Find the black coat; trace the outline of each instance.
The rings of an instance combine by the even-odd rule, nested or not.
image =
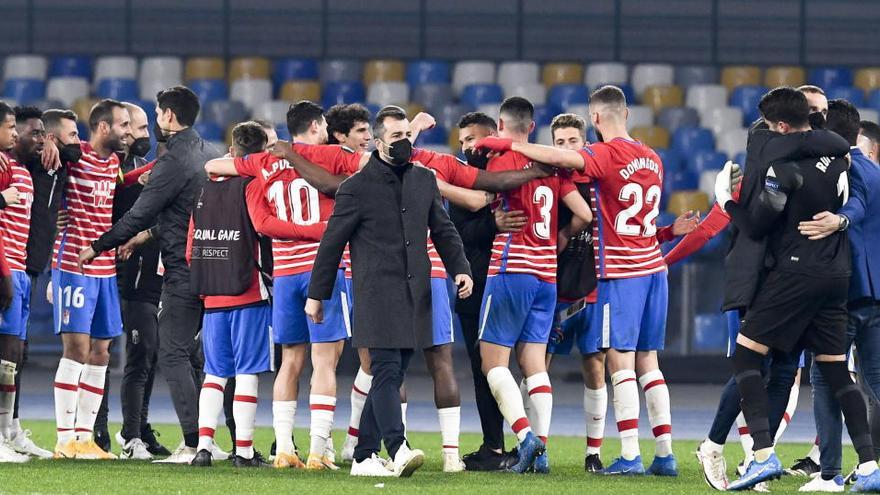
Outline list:
[[[486,282],[492,247],[497,230],[494,215],[489,205],[475,212],[453,205],[449,205],[449,214],[463,242],[466,257],[471,267],[474,283],[473,294],[467,299],[456,299],[455,304],[456,312],[460,314],[479,315]]]
[[[359,172],[342,183],[336,195],[336,204],[321,242],[313,268],[308,294],[311,299],[328,300],[332,293],[342,252],[346,244],[350,243],[354,296],[352,345],[361,348],[391,348],[410,349],[430,347],[432,343],[432,309],[429,260],[427,250],[428,228],[435,246],[450,275],[471,274],[460,238],[444,208],[434,174],[423,168],[406,165],[401,180],[374,152],[368,164]]]

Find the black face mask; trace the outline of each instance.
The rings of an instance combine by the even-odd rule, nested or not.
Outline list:
[[[480,169],[486,169],[489,158],[485,152],[479,152],[472,148],[465,151],[464,154],[469,165],[476,167]]]
[[[80,144],[68,144],[62,145],[59,149],[59,158],[62,163],[75,163],[79,161],[82,155],[82,150]]]
[[[809,124],[813,130],[824,129],[826,124],[826,119],[824,115],[820,112],[814,112],[809,114]]]
[[[408,138],[403,138],[390,144],[387,153],[391,159],[391,163],[395,165],[403,165],[410,162],[412,154],[412,144]]]
[[[150,152],[151,146],[150,139],[147,137],[140,138],[136,138],[129,147],[129,154],[139,157],[144,157]]]
[[[163,143],[167,142],[168,137],[164,133],[157,121],[153,128],[153,134],[155,138],[158,143]]]

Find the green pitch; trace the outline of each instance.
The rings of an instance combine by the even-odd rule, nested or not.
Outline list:
[[[132,494],[201,493],[214,495],[228,493],[279,495],[285,493],[319,494],[418,493],[462,494],[467,493],[516,495],[525,494],[636,494],[640,495],[710,493],[694,454],[698,442],[678,441],[673,444],[681,473],[678,478],[639,477],[635,478],[611,478],[585,474],[583,470],[584,439],[575,437],[551,436],[549,451],[552,471],[550,475],[518,475],[510,473],[477,473],[445,474],[441,470],[438,433],[414,433],[410,435],[412,444],[426,452],[428,462],[410,479],[381,479],[353,478],[348,475],[348,464],[336,472],[263,469],[237,470],[227,462],[220,462],[212,468],[199,469],[186,466],[156,465],[140,461],[32,461],[23,465],[0,464],[0,493],[21,493]],[[33,439],[40,445],[51,449],[55,442],[54,424],[49,422],[29,422],[24,426],[33,430]],[[795,493],[806,478],[787,477],[770,485],[773,493]],[[169,425],[158,425],[161,441],[172,450],[180,440],[179,428]],[[788,444],[779,447],[780,456],[786,464],[805,454],[808,445]],[[272,439],[271,428],[257,428],[256,446],[267,455]],[[728,444],[727,457],[730,476],[742,456],[738,442]],[[618,451],[620,443],[609,437],[603,447],[603,460],[607,464]],[[478,446],[480,439],[476,434],[462,434],[462,453],[470,452]],[[230,444],[226,428],[219,427],[218,441],[227,451]],[[652,441],[641,443],[646,462],[650,462],[653,452]],[[302,447],[307,448],[308,436],[306,430],[297,430],[296,435]],[[845,466],[853,466],[856,458],[850,449],[845,449]],[[341,447],[344,433],[337,431],[334,435],[337,448]],[[120,425],[111,425],[111,433],[115,433]]]

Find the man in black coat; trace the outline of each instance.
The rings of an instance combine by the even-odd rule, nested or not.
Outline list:
[[[359,441],[355,452],[351,475],[378,476],[408,476],[424,462],[424,452],[408,448],[401,416],[399,390],[413,350],[433,346],[430,276],[430,262],[427,252],[428,230],[448,272],[453,274],[461,299],[471,295],[473,283],[460,238],[444,208],[433,172],[410,164],[411,148],[409,122],[404,111],[397,107],[387,107],[377,114],[374,127],[377,149],[361,172],[346,180],[336,193],[336,204],[320,246],[312,273],[306,312],[316,323],[322,320],[322,301],[330,298],[343,249],[348,242],[351,250],[354,298],[354,322],[352,346],[369,349],[373,382],[361,419]],[[381,439],[393,461],[389,469],[378,459]]]

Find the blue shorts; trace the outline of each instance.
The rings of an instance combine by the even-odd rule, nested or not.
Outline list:
[[[53,269],[52,274],[54,333],[81,333],[88,334],[95,339],[112,339],[122,334],[123,329],[116,277],[94,277]]]
[[[546,351],[550,354],[569,355],[576,341],[579,350],[583,356],[599,352],[599,344],[600,334],[590,325],[594,308],[594,304],[587,304],[583,309],[560,324],[558,322],[561,312],[571,306],[572,302],[558,302],[555,311],[556,315]]]
[[[274,280],[274,302],[272,308],[272,328],[275,343],[289,345],[305,343],[314,343],[335,342],[350,337],[349,315],[347,308],[343,271],[339,270],[331,299],[323,301],[323,322],[318,324],[311,321],[304,312],[311,272],[277,277]]]
[[[13,288],[13,296],[10,307],[0,315],[0,334],[16,336],[23,341],[27,339],[27,327],[30,310],[31,278],[23,271],[13,270],[11,273]]]
[[[512,348],[519,342],[547,344],[553,322],[556,303],[556,285],[543,281],[532,275],[522,274],[500,274],[488,278],[483,298],[481,313],[480,340]]]
[[[254,306],[225,310],[215,310],[205,313],[203,317],[202,338],[205,362],[204,373],[225,378],[241,374],[256,374],[273,370],[272,358],[273,354],[272,332],[270,323],[272,314],[269,304],[262,304]]]
[[[448,344],[454,342],[454,335],[452,315],[449,287],[450,283],[448,279],[435,278],[431,278],[433,331],[433,346]]]
[[[598,299],[591,324],[601,330],[601,348],[605,349],[609,348],[622,351],[651,351],[664,349],[668,299],[667,271],[638,277],[600,280],[598,287]]]
[[[727,357],[729,358],[733,356],[736,345],[736,339],[740,329],[742,321],[739,316],[739,310],[730,310],[725,312],[729,334],[729,338],[727,352]],[[804,368],[805,364],[805,352],[802,351],[799,358],[799,368]],[[851,362],[850,358],[847,362]]]

